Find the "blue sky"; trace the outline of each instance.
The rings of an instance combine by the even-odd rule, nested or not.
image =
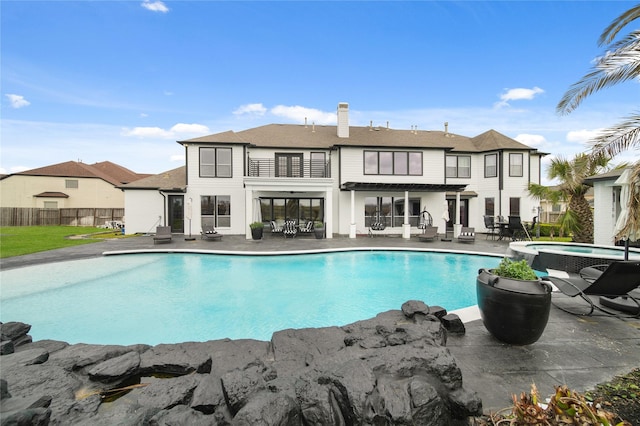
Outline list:
[[[351,125],[387,125],[400,129],[441,130],[448,121],[449,131],[472,137],[491,128],[552,155],[569,157],[587,150],[584,142],[599,129],[611,126],[638,109],[640,83],[631,81],[589,97],[574,113],[560,117],[554,110],[565,91],[589,70],[592,60],[604,52],[597,44],[598,36],[610,22],[637,2],[621,1],[354,1],[281,1],[10,1],[0,2],[1,22],[1,173],[10,173],[70,160],[90,163],[109,160],[141,173],[159,173],[184,164],[184,149],[174,141],[230,130],[241,130],[269,123],[300,123],[334,124],[338,102],[349,102]],[[638,150],[619,157],[615,161],[638,159]]]

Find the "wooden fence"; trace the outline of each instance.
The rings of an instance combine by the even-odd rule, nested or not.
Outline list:
[[[124,215],[124,208],[68,208],[56,209],[2,207],[0,210],[0,226],[54,226],[58,225],[75,226],[104,226],[106,221],[123,221]]]

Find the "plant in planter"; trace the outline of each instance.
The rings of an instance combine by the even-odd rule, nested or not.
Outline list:
[[[551,302],[551,285],[539,278],[525,260],[513,261],[508,258],[504,258],[498,267],[492,270],[480,269],[477,279],[477,295],[478,305],[484,325],[492,335],[503,342],[519,345],[526,345],[536,342],[541,336],[548,321]]]
[[[316,239],[320,239],[324,238],[324,231],[325,233],[324,227],[324,223],[320,221],[314,221],[314,231]]]
[[[262,239],[263,235],[263,230],[264,226],[263,222],[254,222],[249,225],[251,230],[252,235],[252,239],[257,240],[258,240]]]

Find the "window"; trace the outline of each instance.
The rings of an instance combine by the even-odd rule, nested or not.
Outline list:
[[[206,195],[201,197],[201,218],[202,224],[215,227],[230,227],[230,196],[218,195],[220,196]]]
[[[57,209],[58,207],[58,203],[55,201],[44,201],[43,206],[44,209]]]
[[[329,176],[325,169],[326,165],[326,157],[324,152],[312,152],[310,155],[311,162],[310,167],[310,171],[311,177],[320,178]]]
[[[422,175],[422,152],[392,151],[364,151],[364,175]]]
[[[372,223],[377,222],[383,223],[387,226],[396,227],[402,226],[404,222],[404,197],[392,198],[394,197],[366,197],[364,209],[365,225],[368,228]],[[413,226],[418,226],[420,219],[421,212],[420,207],[420,199],[409,199],[409,223]]]
[[[495,202],[494,198],[490,197],[492,198],[485,198],[485,215],[488,216],[494,216],[495,214]]]
[[[446,168],[445,172],[447,177],[469,178],[471,175],[470,171],[471,167],[471,156],[459,156],[447,155],[446,158]]]
[[[509,176],[519,177],[523,176],[523,153],[510,153],[509,156]]]
[[[200,177],[232,177],[232,152],[231,148],[200,148]]]
[[[515,197],[511,197],[510,199],[509,197],[509,215],[514,216],[520,216],[520,198]]]
[[[263,222],[291,220],[296,220],[299,224],[303,224],[307,221],[324,221],[324,199],[320,198],[260,198],[262,218]]]
[[[497,177],[497,154],[489,154],[484,156],[485,166],[485,178]]]
[[[290,154],[280,153],[275,153],[276,168],[275,172],[276,177],[303,177],[303,153]]]
[[[65,180],[65,188],[70,189],[77,189],[78,187],[78,180],[74,179],[69,179]]]

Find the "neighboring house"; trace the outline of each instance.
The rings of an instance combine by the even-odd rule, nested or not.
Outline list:
[[[0,207],[57,209],[64,208],[124,208],[124,194],[117,186],[148,176],[147,174],[139,174],[114,163],[106,161],[89,165],[81,162],[70,161],[3,176],[0,181]]]
[[[611,245],[615,244],[614,230],[616,222],[621,210],[620,199],[621,186],[614,182],[622,175],[624,169],[615,169],[610,171],[597,175],[585,179],[585,183],[593,186],[594,192],[594,244],[607,245]]]
[[[543,223],[555,223],[563,212],[567,209],[568,203],[562,200],[556,203],[554,203],[546,199],[540,199],[540,216],[539,220]],[[592,208],[594,207],[594,192],[593,188],[589,188],[584,196],[587,201]],[[554,190],[558,190],[559,186],[550,186],[549,189]]]
[[[477,231],[484,231],[483,215],[520,215],[524,221],[533,219],[532,208],[538,204],[525,192],[529,182],[540,183],[541,153],[493,130],[471,138],[444,131],[395,130],[388,127],[350,127],[348,119],[348,104],[340,103],[337,112],[337,126],[297,125],[273,124],[237,132],[230,131],[178,142],[185,147],[186,159],[185,178],[169,185],[151,183],[143,188],[144,180],[125,185],[126,233],[147,232],[154,223],[171,224],[174,232],[191,232],[181,221],[187,211],[187,226],[197,233],[203,223],[212,224],[220,233],[250,235],[249,223],[259,220],[267,224],[271,221],[295,220],[302,224],[309,220],[326,222],[326,236],[366,234],[371,223],[382,222],[387,226],[381,233],[400,234],[406,238],[415,233],[422,218],[431,216],[434,225],[445,231],[445,223],[442,217],[446,205],[450,218],[448,226],[457,232],[461,226],[475,227]],[[166,173],[171,176],[181,172],[177,169]]]

